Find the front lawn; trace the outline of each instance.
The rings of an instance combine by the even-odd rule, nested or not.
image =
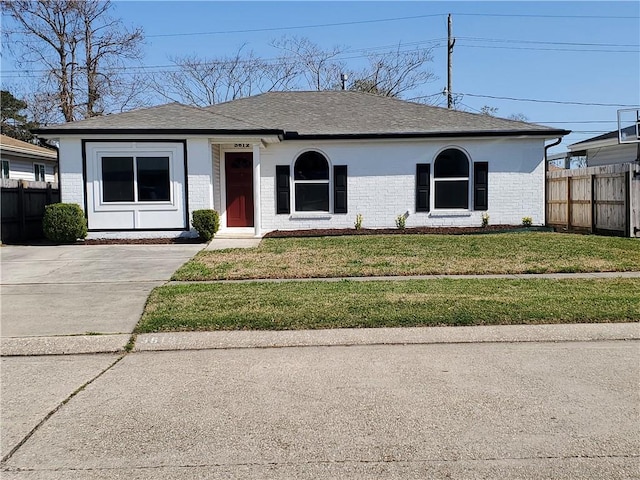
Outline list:
[[[174,274],[173,279],[190,281],[227,279],[298,278],[447,274],[551,273],[557,272],[640,271],[640,241],[636,239],[538,232],[471,235],[393,235],[263,239],[257,248],[201,252]]]
[[[167,285],[154,289],[135,333],[166,331],[246,330],[255,329],[266,330],[459,325],[640,321],[640,279],[513,280],[509,279],[431,279],[421,280],[360,282],[344,280],[336,282],[307,281],[303,282],[264,282]]]

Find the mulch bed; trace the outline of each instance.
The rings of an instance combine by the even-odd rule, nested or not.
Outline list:
[[[486,227],[417,227],[401,229],[394,228],[372,229],[365,228],[357,230],[353,228],[337,229],[313,229],[288,231],[276,230],[265,234],[263,238],[313,237],[357,235],[411,235],[420,234],[461,235],[527,231],[555,231],[551,227],[524,227],[520,225],[490,225]],[[206,242],[199,238],[152,238],[130,239],[117,239],[109,238],[87,239],[72,244],[78,245],[158,245],[181,244],[202,244]],[[11,245],[57,245],[49,241],[42,239],[28,242],[10,242]]]
[[[527,231],[552,231],[552,229],[545,227],[524,227],[520,225],[490,225],[486,227],[417,227],[401,229],[394,228],[372,229],[363,228],[358,230],[354,228],[342,229],[315,229],[288,231],[276,230],[265,234],[263,238],[309,237],[335,236],[354,235],[381,235],[398,234],[402,235],[429,234],[452,235],[496,233],[506,232]]]
[[[161,238],[123,239],[101,238],[103,239],[87,239],[64,245],[147,245],[180,244],[203,244],[205,242],[199,238]],[[36,239],[26,242],[9,242],[3,243],[6,245],[39,246],[43,246],[62,245],[45,239]]]
[[[128,244],[199,244],[206,243],[205,241],[199,238],[159,238],[125,239],[120,239],[103,238],[99,239],[86,239],[83,241],[77,242],[77,244],[92,245]]]

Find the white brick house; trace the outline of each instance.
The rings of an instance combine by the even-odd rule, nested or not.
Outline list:
[[[332,91],[326,92],[273,92],[204,108],[172,104],[43,128],[36,132],[41,136],[60,141],[60,178],[62,202],[78,203],[85,211],[91,236],[163,236],[194,235],[189,222],[193,209],[217,209],[221,216],[221,232],[260,235],[273,230],[353,227],[357,213],[363,215],[365,228],[394,227],[397,215],[406,215],[406,226],[478,226],[485,211],[493,224],[519,224],[523,216],[531,216],[535,225],[544,223],[544,142],[568,134],[566,130],[457,111],[354,92]]]

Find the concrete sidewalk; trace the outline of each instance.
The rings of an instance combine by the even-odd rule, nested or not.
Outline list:
[[[55,357],[2,357],[2,478],[7,480],[166,479],[419,479],[624,479],[637,478],[639,464],[638,341],[602,341],[585,342],[485,343],[410,345],[367,345],[296,348],[253,348],[189,351],[142,352],[123,355],[71,355]]]
[[[471,343],[573,342],[578,341],[628,340],[640,340],[640,323],[591,323],[587,324],[467,326],[442,327],[380,328],[274,331],[226,331],[204,332],[177,332],[142,334],[137,336],[133,350],[138,352],[149,351],[224,349],[305,347],[372,345],[446,344]],[[17,338],[1,338],[1,356],[62,355],[96,353],[121,353],[130,339],[130,335],[79,335],[75,336]]]

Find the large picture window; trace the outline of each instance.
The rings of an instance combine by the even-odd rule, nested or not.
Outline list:
[[[436,157],[434,165],[434,197],[436,209],[469,209],[469,161],[465,153],[457,149],[452,148],[443,151]]]
[[[141,202],[170,201],[170,180],[169,157],[117,157],[102,157],[102,178],[103,202]]]
[[[320,152],[310,151],[300,155],[295,162],[294,167],[294,180],[295,210],[301,212],[329,212],[329,165],[327,160]]]

